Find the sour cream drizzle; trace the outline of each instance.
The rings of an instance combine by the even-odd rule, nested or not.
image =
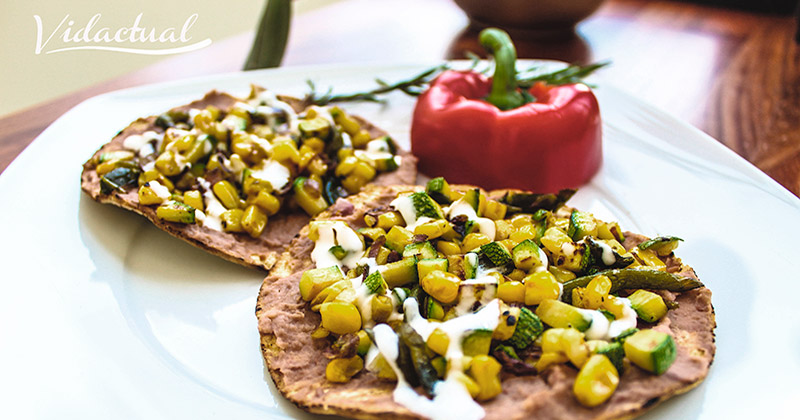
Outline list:
[[[221,203],[214,194],[208,181],[201,177],[197,181],[203,188],[203,194],[205,210],[205,217],[201,219],[202,225],[213,230],[222,231],[221,216],[227,209]]]
[[[600,311],[579,309],[585,316],[591,317],[592,321],[590,327],[584,332],[587,339],[592,340],[609,340],[617,336],[624,331],[637,326],[637,314],[632,308],[628,299],[624,298],[616,298],[621,300],[625,305],[623,309],[623,316],[613,321],[609,321]]]
[[[364,251],[364,245],[358,234],[354,231],[342,221],[323,221],[315,223],[319,236],[312,251],[311,256],[317,267],[324,267],[337,266],[341,268],[345,266],[352,268],[356,267]],[[337,259],[330,251],[330,248],[336,245],[341,246],[348,254],[341,260]]]
[[[480,233],[484,234],[492,241],[494,241],[496,234],[496,227],[494,221],[488,218],[478,217],[476,212],[470,203],[466,202],[462,196],[462,198],[454,202],[447,208],[443,209],[449,220],[460,215],[466,215],[469,220],[473,221],[478,225]]]

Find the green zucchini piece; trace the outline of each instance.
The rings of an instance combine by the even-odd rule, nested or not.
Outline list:
[[[478,216],[482,216],[479,211],[480,203],[480,198],[481,194],[480,189],[476,188],[475,189],[471,189],[465,192],[463,199],[464,201],[472,206]]]
[[[495,266],[502,267],[512,262],[512,256],[502,244],[498,242],[491,242],[480,247],[481,254],[487,258]]]
[[[464,271],[465,279],[474,279],[477,275],[477,271],[480,259],[478,254],[473,252],[469,252],[464,255],[463,262]]]
[[[449,263],[448,259],[444,258],[432,258],[428,259],[423,259],[418,261],[417,266],[418,274],[419,278],[424,278],[429,272],[440,270],[448,273]]]
[[[488,355],[490,350],[492,338],[493,330],[485,329],[475,329],[466,334],[462,340],[462,353],[466,356]]]
[[[383,278],[389,287],[393,288],[411,283],[418,282],[417,265],[417,259],[414,257],[410,257],[392,263],[386,264],[382,274]]]
[[[662,271],[642,269],[614,269],[596,272],[591,275],[576,278],[563,283],[563,288],[561,300],[570,304],[572,297],[572,290],[577,287],[586,287],[591,280],[597,275],[601,274],[606,276],[612,281],[611,293],[624,289],[634,289],[667,290],[675,292],[682,292],[702,287],[703,283],[694,278],[682,276]]]
[[[614,342],[624,343],[626,339],[639,331],[639,329],[635,327],[633,327],[623,331],[617,336],[611,339]]]
[[[125,192],[124,187],[135,184],[137,183],[140,172],[139,169],[127,167],[117,167],[104,175],[100,179],[101,194],[108,194],[114,191],[121,193]]]
[[[442,219],[444,216],[440,207],[426,192],[415,192],[410,195],[416,214],[416,218],[425,217],[429,217],[435,219]]]
[[[601,354],[606,356],[611,362],[620,374],[622,373],[624,367],[623,360],[625,356],[625,352],[621,343],[617,342],[602,344],[595,352],[597,354]]]
[[[195,223],[195,209],[188,205],[178,201],[170,200],[160,204],[156,210],[156,215],[161,219],[170,222],[191,224]]]
[[[342,246],[338,245],[333,245],[329,250],[330,253],[336,258],[340,260],[344,258],[347,254],[347,250],[345,250]]]
[[[645,321],[650,323],[655,322],[662,318],[666,314],[668,309],[662,297],[655,293],[641,289],[636,291],[628,297],[632,307],[640,318]]]
[[[402,257],[407,258],[415,255],[418,259],[429,259],[436,258],[438,255],[437,251],[429,241],[407,244],[402,253]]]
[[[370,274],[364,279],[364,283],[370,295],[371,294],[375,294],[382,295],[387,291],[388,286],[382,275],[380,271],[375,271]]]
[[[512,256],[515,267],[524,271],[528,271],[532,268],[543,264],[540,258],[540,249],[535,242],[529,239],[525,239],[512,249]]]
[[[557,300],[549,299],[544,299],[536,309],[536,315],[546,324],[554,328],[574,328],[582,332],[588,329],[592,322],[591,317],[584,314],[580,309],[566,303]]]
[[[404,251],[406,246],[413,243],[414,235],[412,232],[405,228],[400,226],[393,226],[386,234],[386,241],[385,245],[390,249],[402,254]]]
[[[449,204],[453,201],[450,198],[450,193],[451,193],[449,185],[443,177],[437,177],[439,178],[434,178],[429,181],[426,186],[426,193],[435,201],[440,204]]]
[[[560,207],[568,201],[575,193],[576,189],[564,189],[555,194],[539,194],[516,191],[510,191],[506,193],[500,201],[508,205],[507,214],[522,213],[529,213],[534,214],[537,210],[542,209],[552,211]]]
[[[319,116],[311,119],[304,119],[299,121],[298,128],[301,134],[305,138],[315,137],[325,140],[329,135],[331,127],[330,122],[323,117]]]
[[[570,217],[570,221],[567,233],[573,240],[579,240],[585,237],[594,235],[597,231],[597,224],[593,216],[589,213],[576,210],[573,210]]]
[[[660,256],[666,256],[673,252],[678,246],[682,239],[674,236],[660,236],[644,242],[638,245],[638,249],[652,249]]]
[[[427,312],[424,316],[428,319],[436,320],[440,321],[444,319],[445,313],[444,306],[443,308],[442,304],[432,297],[428,296],[427,301]]]
[[[403,303],[410,295],[410,289],[402,287],[396,287],[392,289],[392,295],[394,299],[396,306],[402,307]]]
[[[544,330],[542,320],[535,314],[527,308],[521,307],[515,330],[512,336],[506,341],[519,350],[527,348]]]
[[[645,329],[637,332],[626,339],[623,345],[626,357],[634,364],[639,367],[655,374],[660,375],[666,371],[676,359],[677,355],[676,345],[671,335],[666,333],[649,329]]]

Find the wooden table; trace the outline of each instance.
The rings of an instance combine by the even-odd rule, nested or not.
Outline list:
[[[644,0],[609,0],[596,14],[579,25],[576,34],[560,40],[538,41],[516,40],[520,57],[557,59],[574,62],[609,60],[614,64],[603,71],[603,78],[641,98],[694,124],[764,171],[795,194],[800,196],[800,46],[794,43],[795,22],[792,18],[752,14],[666,1]],[[295,17],[284,65],[375,61],[395,63],[410,62],[431,62],[447,58],[462,58],[464,49],[477,50],[474,31],[468,28],[467,17],[449,0],[347,0]],[[0,119],[0,172],[47,126],[73,106],[90,97],[116,89],[186,77],[240,70],[249,49],[251,33],[216,42],[203,50],[177,56],[138,71]]]

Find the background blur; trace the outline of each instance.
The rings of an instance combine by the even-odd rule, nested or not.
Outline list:
[[[0,47],[2,64],[0,68],[0,116],[5,115],[141,68],[175,55],[158,56],[91,50],[71,51],[36,55],[37,27],[34,15],[40,15],[42,22],[43,42],[67,15],[74,21],[73,32],[82,27],[96,14],[102,15],[95,28],[108,27],[114,31],[118,28],[131,26],[138,15],[143,14],[139,27],[156,28],[158,33],[168,27],[181,28],[189,15],[198,14],[197,20],[188,32],[191,37],[190,44],[209,38],[214,43],[231,36],[255,30],[265,2],[257,0],[227,0],[223,2],[207,2],[188,0],[141,0],[137,1],[107,0],[1,0],[0,5]],[[301,14],[336,1],[332,0],[296,0],[294,4],[294,14]],[[47,43],[45,50],[73,45],[60,40],[66,25]],[[130,44],[129,47],[147,47],[151,44]],[[162,47],[178,46],[166,44]]]

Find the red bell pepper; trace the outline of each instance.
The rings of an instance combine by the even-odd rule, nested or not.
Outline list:
[[[516,53],[508,35],[496,29],[487,29],[480,34],[480,41],[495,57],[495,73],[491,80],[475,71],[445,71],[432,82],[428,90],[419,97],[414,111],[411,132],[412,153],[419,158],[419,169],[429,176],[442,176],[452,183],[468,183],[489,189],[516,188],[539,192],[548,192],[577,187],[587,182],[599,169],[602,160],[601,123],[598,102],[589,88],[583,84],[551,86],[536,82],[526,93],[518,89],[515,69]]]

